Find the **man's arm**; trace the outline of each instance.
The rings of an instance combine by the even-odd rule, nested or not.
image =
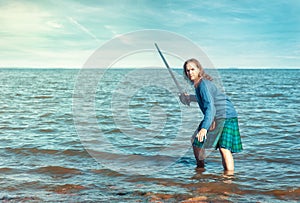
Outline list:
[[[191,102],[197,102],[196,96],[195,95],[191,95],[186,93],[181,93],[179,96],[181,102],[185,105],[190,105]]]

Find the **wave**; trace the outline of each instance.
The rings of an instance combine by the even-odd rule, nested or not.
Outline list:
[[[79,170],[74,168],[69,168],[58,166],[45,166],[47,167],[42,167],[35,169],[31,170],[34,172],[45,174],[60,175],[76,175],[81,174],[83,173]]]
[[[15,169],[4,167],[6,168],[0,168],[0,173],[8,173],[13,171]]]
[[[285,95],[281,93],[275,93],[273,94],[261,94],[257,96],[260,97],[268,97],[273,98],[282,97]]]
[[[84,150],[69,150],[71,149],[63,150],[46,149],[30,148],[6,148],[5,150],[7,151],[15,154],[26,155],[47,154],[45,155],[61,154],[69,156],[74,156],[89,157],[89,154]]]
[[[300,188],[295,188],[297,189],[290,188],[292,189],[284,190],[272,190],[264,192],[261,193],[264,194],[269,195],[273,195],[275,196],[279,199],[286,200],[300,200]]]
[[[0,201],[7,202],[12,202],[10,201],[15,202],[39,202],[43,200],[37,197],[16,197],[2,196],[4,197],[0,197]]]
[[[40,96],[35,96],[32,98],[39,99],[44,99],[55,98],[53,96],[49,95],[38,95]]]
[[[45,113],[39,116],[41,118],[45,118],[53,116],[53,113]]]
[[[39,129],[39,132],[44,133],[51,133],[56,131],[53,129]]]
[[[197,188],[193,194],[169,194],[158,192],[154,192],[142,193],[138,195],[144,196],[147,199],[154,200],[160,202],[180,202],[184,203],[197,202],[230,202],[230,195],[237,195],[234,200],[240,200],[240,202],[247,202],[250,200],[249,197],[242,197],[252,195],[252,200],[256,200],[254,199],[257,198],[257,195],[263,195],[274,196],[278,199],[283,200],[299,200],[300,190],[299,188],[295,189],[287,190],[279,190],[263,191],[247,190],[243,190],[236,186],[236,185],[224,183],[208,183],[204,184],[198,185],[193,185],[194,188]]]
[[[86,187],[78,184],[64,184],[62,185],[48,185],[44,186],[44,190],[45,189],[48,191],[54,192],[58,194],[73,194],[77,193],[76,194],[82,190],[87,189]]]

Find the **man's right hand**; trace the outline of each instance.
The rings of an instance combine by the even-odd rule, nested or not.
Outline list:
[[[179,98],[182,104],[183,103],[185,105],[191,106],[190,105],[191,102],[190,95],[186,93],[181,93],[179,96]]]

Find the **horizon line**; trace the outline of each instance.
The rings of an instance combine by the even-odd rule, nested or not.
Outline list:
[[[15,67],[11,66],[11,67],[0,66],[0,69],[147,69],[154,68],[152,69],[166,68],[164,67],[101,67],[103,68],[92,67],[88,68],[84,67],[24,67],[19,66]],[[217,67],[203,68],[206,69],[300,69],[300,65],[299,67],[236,67],[232,66],[234,67]],[[173,69],[183,69],[180,67],[170,67]]]

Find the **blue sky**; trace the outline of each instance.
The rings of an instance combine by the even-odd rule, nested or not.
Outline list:
[[[296,0],[245,0],[241,1],[233,0],[198,1],[192,0],[185,1],[139,0],[128,0],[120,1],[108,0],[88,1],[72,0],[56,1],[46,0],[42,1],[28,0],[0,0],[0,52],[0,67],[82,67],[85,62],[94,51],[110,40],[125,33],[146,29],[155,29],[169,31],[185,37],[197,44],[208,56],[216,67],[235,67],[254,68],[258,67],[291,68],[300,68],[300,1]]]

